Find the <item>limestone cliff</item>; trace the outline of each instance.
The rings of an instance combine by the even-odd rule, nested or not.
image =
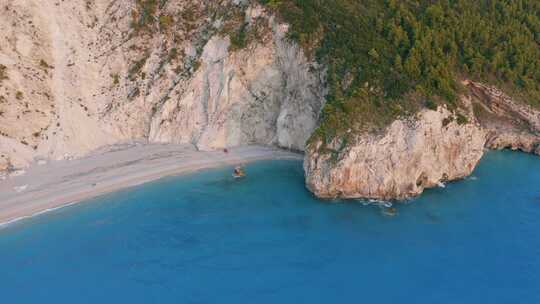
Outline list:
[[[255,1],[243,0],[202,1],[186,0],[105,0],[85,1],[0,0],[0,175],[42,159],[68,159],[81,156],[99,147],[134,140],[164,143],[191,143],[204,150],[250,144],[274,145],[302,151],[316,126],[327,94],[326,67],[335,77],[336,70],[320,65],[306,56],[301,48],[289,38],[289,26]],[[367,132],[338,137],[328,144],[314,139],[307,145],[304,165],[307,187],[319,197],[402,199],[420,194],[424,189],[469,175],[482,156],[486,147],[494,149],[510,148],[540,154],[540,112],[512,99],[493,87],[465,80],[462,85],[469,90],[461,98],[461,105],[454,110],[441,105],[437,110],[424,109],[412,116],[397,119],[380,132]],[[355,81],[349,72],[339,85],[346,89]],[[365,82],[365,94],[385,94]],[[318,28],[311,36],[318,45],[322,36]],[[378,53],[373,49],[368,52],[371,61],[377,62]]]
[[[0,29],[2,36],[0,44],[0,169],[24,167],[36,159],[63,159],[81,156],[101,146],[133,140],[157,142],[192,143],[204,150],[255,143],[302,150],[315,125],[324,100],[324,71],[316,64],[306,59],[299,47],[285,38],[288,26],[276,22],[274,17],[261,7],[248,1],[164,1],[108,0],[84,1],[1,0]]]
[[[540,112],[515,101],[495,88],[470,81],[463,82],[470,92],[462,97],[462,109],[451,112],[445,107],[440,107],[436,110],[423,110],[414,117],[396,120],[380,134],[359,134],[351,141],[344,145],[341,138],[335,139],[325,150],[321,149],[322,141],[315,141],[308,146],[304,163],[307,187],[317,196],[327,198],[343,197],[348,198],[403,199],[418,195],[426,188],[434,187],[448,181],[465,177],[471,173],[482,156],[485,147],[495,149],[510,148],[540,154]]]
[[[318,151],[320,143],[312,144],[305,161],[305,169],[307,173],[307,185],[317,196],[327,198],[338,197],[353,198],[360,197],[380,199],[401,199],[420,194],[425,187],[432,187],[441,182],[468,176],[482,156],[485,140],[485,132],[475,124],[460,125],[454,120],[445,125],[444,120],[453,115],[443,107],[437,111],[425,110],[409,120],[397,120],[388,127],[383,134],[377,135],[358,136],[354,144],[349,145],[335,154]],[[335,150],[340,145],[336,139]]]

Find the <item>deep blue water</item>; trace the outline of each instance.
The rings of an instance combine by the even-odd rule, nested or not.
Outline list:
[[[248,179],[232,180],[229,168],[206,171],[186,176],[174,177],[116,193],[20,222],[0,230],[0,298],[3,303],[437,303],[540,303],[540,158],[520,153],[491,152],[483,160],[471,179],[449,184],[445,189],[430,190],[410,203],[399,206],[397,217],[383,216],[379,207],[356,203],[330,203],[316,200],[304,189],[301,163],[296,161],[265,161],[247,165]]]

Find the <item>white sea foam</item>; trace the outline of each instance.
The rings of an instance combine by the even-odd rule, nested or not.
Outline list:
[[[0,225],[0,229],[6,228],[9,225],[19,221],[22,220],[35,217],[43,214],[61,209],[78,203],[78,200],[74,202],[68,203],[64,205],[47,209],[40,211],[37,212],[30,215],[18,217],[5,222],[1,222]]]
[[[386,207],[388,208],[393,206],[392,202],[388,201],[381,200],[375,199],[357,199],[358,202],[365,206],[373,205],[382,207]]]

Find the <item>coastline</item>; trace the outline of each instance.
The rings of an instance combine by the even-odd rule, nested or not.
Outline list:
[[[300,154],[276,148],[257,146],[248,146],[229,149],[228,154],[221,151],[198,152],[193,145],[154,144],[130,144],[113,146],[98,150],[83,158],[72,160],[52,161],[44,165],[33,164],[24,175],[16,176],[0,182],[0,228],[19,220],[78,203],[97,196],[146,183],[168,176],[180,175],[200,170],[261,160],[282,159],[303,159]],[[22,187],[23,191],[17,192]]]

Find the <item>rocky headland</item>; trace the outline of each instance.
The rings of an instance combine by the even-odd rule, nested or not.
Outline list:
[[[406,199],[421,194],[425,188],[435,187],[449,181],[463,178],[471,174],[487,148],[520,150],[524,152],[540,154],[540,111],[515,101],[496,88],[465,80],[464,85],[469,91],[460,98],[464,108],[457,112],[451,112],[445,107],[440,107],[434,110],[425,109],[414,116],[396,120],[382,132],[374,134],[368,133],[360,134],[344,146],[339,138],[330,144],[331,152],[321,150],[322,143],[318,141],[313,142],[308,146],[304,163],[306,174],[306,185],[317,196],[327,198],[338,198]]]
[[[101,147],[134,141],[153,143],[191,144],[204,151],[255,144],[273,146],[305,152],[306,186],[317,196],[323,198],[347,198],[404,199],[418,195],[425,189],[470,175],[487,149],[510,149],[540,154],[540,111],[507,95],[497,88],[475,81],[463,80],[458,107],[424,107],[413,114],[400,116],[378,131],[358,132],[326,142],[311,136],[318,126],[329,90],[328,67],[318,62],[312,52],[289,37],[290,26],[259,2],[237,0],[215,1],[149,1],[129,0],[63,1],[5,0],[1,6],[0,31],[3,35],[0,45],[0,174],[4,179],[18,170],[39,161],[72,159],[83,156]],[[377,52],[368,52],[373,60],[379,58]],[[345,80],[342,87],[349,87],[354,80]]]

